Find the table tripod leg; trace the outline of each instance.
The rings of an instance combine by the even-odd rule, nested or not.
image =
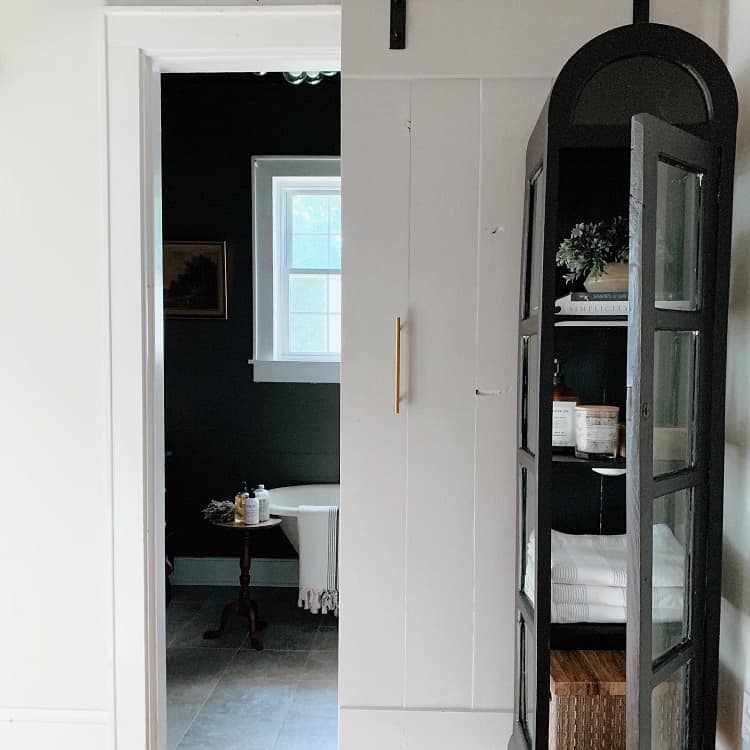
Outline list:
[[[220,625],[217,630],[209,630],[204,633],[203,638],[206,639],[215,639],[220,637],[223,635],[227,628],[231,619],[237,608],[237,602],[233,601],[225,606],[222,613]]]

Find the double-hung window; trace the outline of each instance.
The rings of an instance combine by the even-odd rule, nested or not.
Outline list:
[[[253,162],[254,279],[254,380],[260,381],[305,382],[339,382],[341,340],[341,195],[338,157],[254,157]]]

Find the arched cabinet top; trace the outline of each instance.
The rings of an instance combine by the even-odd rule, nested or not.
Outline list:
[[[698,37],[675,27],[652,23],[623,26],[601,34],[578,50],[563,67],[553,87],[547,106],[547,124],[550,133],[560,134],[569,129],[606,126],[629,130],[631,116],[647,112],[671,124],[682,126],[718,144],[734,134],[737,117],[737,96],[732,79],[724,63],[715,51]]]

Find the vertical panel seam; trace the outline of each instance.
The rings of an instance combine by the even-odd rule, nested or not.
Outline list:
[[[474,333],[475,363],[475,388],[479,388],[480,336],[480,268],[482,245],[482,232],[481,228],[482,208],[483,146],[484,81],[480,78],[478,82],[478,134],[477,205],[477,232],[475,257],[476,269],[475,296],[475,329]],[[476,699],[476,679],[477,657],[476,638],[477,624],[477,520],[478,484],[477,480],[478,460],[478,400],[475,396],[473,400],[474,439],[473,462],[473,502],[472,541],[472,661],[470,706],[475,709]]]
[[[404,544],[403,629],[403,646],[402,707],[407,708],[408,664],[408,566],[409,540],[409,500],[410,490],[409,431],[410,405],[408,401],[405,413],[405,497],[404,520]],[[410,79],[407,84],[407,103],[408,153],[407,176],[407,193],[408,197],[406,210],[407,218],[406,279],[406,313],[407,333],[411,334],[413,330],[411,323],[411,256],[412,222],[411,212],[412,206],[412,157],[413,153],[412,136],[413,127],[412,116],[412,104],[413,86]],[[411,372],[410,360],[412,337],[407,335],[407,394],[410,394]]]

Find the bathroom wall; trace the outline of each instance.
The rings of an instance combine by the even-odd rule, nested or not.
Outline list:
[[[339,384],[254,383],[248,359],[252,357],[252,262],[251,155],[338,155],[340,151],[340,78],[325,79],[320,85],[290,85],[277,73],[260,77],[252,74],[169,74],[162,76],[163,230],[165,240],[223,240],[227,241],[228,319],[166,319],[165,362],[166,441],[167,521],[171,551],[184,556],[235,554],[235,541],[204,523],[199,511],[210,499],[232,496],[242,480],[274,486],[339,481]],[[292,557],[296,555],[281,531],[274,530],[257,542],[255,556]]]
[[[750,691],[750,517],[750,323],[750,49],[747,32],[750,27],[750,4],[745,0],[726,0],[723,17],[723,50],[738,91],[740,109],[736,162],[733,227],[732,267],[729,308],[725,482],[723,594],[720,651],[719,721],[717,747],[727,750],[750,748],[750,739],[742,743],[741,726],[743,691]]]

